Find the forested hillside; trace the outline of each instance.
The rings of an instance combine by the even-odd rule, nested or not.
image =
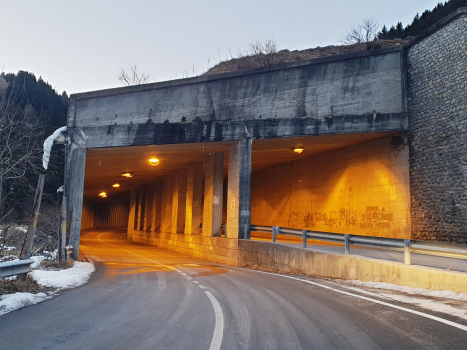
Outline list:
[[[449,0],[444,3],[440,3],[432,10],[425,10],[421,16],[417,13],[414,18],[411,24],[407,25],[404,29],[402,22],[398,22],[395,26],[393,25],[388,29],[385,24],[377,36],[378,40],[404,39],[410,37],[415,37],[431,26],[457,9],[461,7],[467,7],[467,0]]]

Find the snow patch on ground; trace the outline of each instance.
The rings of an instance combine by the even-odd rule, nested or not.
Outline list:
[[[67,269],[54,271],[42,270],[35,270],[30,274],[41,286],[46,287],[53,288],[57,291],[63,289],[76,287],[85,284],[95,270],[93,263],[81,262],[74,262],[74,267]],[[0,316],[12,311],[28,305],[32,305],[52,297],[42,293],[33,294],[31,293],[15,293],[13,294],[7,294],[0,296]]]
[[[366,282],[354,280],[341,285],[347,289],[366,294],[372,294],[381,298],[410,304],[432,311],[454,316],[467,320],[467,294],[461,293],[457,293],[447,290],[432,290],[402,286],[381,282]],[[373,292],[364,289],[367,288],[371,288]],[[345,285],[350,284],[356,287]]]
[[[447,290],[431,290],[419,288],[415,288],[403,286],[396,285],[383,282],[366,282],[354,280],[355,281],[348,281],[351,283],[358,286],[363,287],[378,289],[390,290],[400,292],[407,294],[439,298],[456,300],[461,301],[467,301],[467,294],[461,293],[457,293]]]
[[[20,292],[12,294],[8,294],[1,296],[0,303],[0,315],[2,315],[23,307],[28,305],[32,305],[38,303],[47,299],[49,297],[44,293],[39,293],[35,294],[29,293],[18,293]]]
[[[46,259],[45,258],[44,256],[32,256],[29,258],[35,261],[33,262],[35,263],[31,264],[31,268],[35,268],[39,266],[42,260]]]
[[[59,289],[71,288],[79,286],[87,282],[90,277],[92,273],[95,269],[93,263],[81,262],[75,262],[73,268],[55,271],[39,270],[34,270],[31,275],[41,286],[45,287],[49,287]]]

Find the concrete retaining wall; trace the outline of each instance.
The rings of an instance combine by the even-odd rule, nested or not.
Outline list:
[[[177,252],[186,255],[229,266],[238,266],[238,239],[229,239],[221,237],[210,237],[198,235],[191,235],[155,232],[149,232],[132,230],[127,236],[130,241],[142,243]]]
[[[240,240],[238,266],[253,269],[283,273],[303,274],[305,275],[340,279],[390,283],[398,285],[435,290],[449,290],[463,293],[467,293],[467,273],[460,273],[419,266],[407,266],[401,263],[385,261],[357,256],[314,251],[277,243],[245,240]]]

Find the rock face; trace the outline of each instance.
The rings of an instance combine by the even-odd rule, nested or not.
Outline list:
[[[408,48],[407,71],[407,85],[410,138],[410,175],[411,197],[412,239],[444,241],[458,243],[467,243],[467,11],[463,9],[450,16],[413,42]]]

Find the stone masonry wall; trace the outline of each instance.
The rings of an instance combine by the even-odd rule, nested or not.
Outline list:
[[[461,11],[458,15],[441,25],[423,39],[408,47],[407,73],[407,89],[410,135],[410,170],[412,239],[467,243],[467,14]]]

